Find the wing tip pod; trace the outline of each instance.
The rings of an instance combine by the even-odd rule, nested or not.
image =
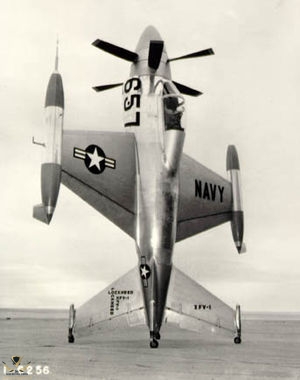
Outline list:
[[[239,170],[240,168],[238,154],[235,145],[229,145],[227,149],[226,169],[227,171],[236,169]]]
[[[240,167],[238,155],[236,147],[233,145],[229,145],[227,151],[226,168],[229,174],[232,187],[232,214],[231,225],[232,233],[236,248],[239,254],[246,253],[246,247],[243,242],[244,226],[244,216],[242,202],[241,190],[240,171]]]
[[[247,252],[247,248],[245,243],[243,242],[239,249],[238,248],[238,253],[241,254],[243,254]]]
[[[47,214],[46,210],[43,204],[40,204],[33,207],[33,218],[34,218],[48,225],[50,224],[52,218],[52,214]]]

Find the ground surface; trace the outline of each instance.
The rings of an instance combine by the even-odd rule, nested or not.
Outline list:
[[[142,327],[103,333],[97,337],[82,338],[74,344],[66,343],[66,331],[67,321],[63,319],[15,318],[8,320],[1,318],[0,323],[0,360],[11,366],[10,358],[14,355],[23,356],[22,365],[31,360],[32,365],[50,366],[50,375],[33,375],[33,379],[49,380],[56,379],[201,379],[300,379],[300,321],[280,321],[248,320],[243,322],[243,342],[240,346],[233,344],[232,340],[224,337],[206,336],[172,327],[165,327],[162,331],[162,340],[158,349],[149,349],[147,330]],[[15,379],[2,375],[3,370],[0,365],[0,379]]]

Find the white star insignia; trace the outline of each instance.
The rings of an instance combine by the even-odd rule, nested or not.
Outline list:
[[[105,158],[101,156],[98,155],[97,149],[96,146],[93,153],[87,153],[91,160],[90,165],[89,163],[89,168],[91,168],[92,166],[96,166],[100,171],[100,162],[104,160]]]
[[[148,271],[147,269],[144,265],[142,268],[141,266],[141,276],[145,278],[147,277],[147,273],[149,273],[149,269]]]

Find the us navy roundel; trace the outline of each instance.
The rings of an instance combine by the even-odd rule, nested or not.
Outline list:
[[[104,152],[98,145],[91,144],[84,150],[74,147],[73,156],[84,161],[86,167],[90,172],[94,174],[98,174],[102,173],[105,169],[107,167],[115,169],[116,163],[114,159],[106,157]]]

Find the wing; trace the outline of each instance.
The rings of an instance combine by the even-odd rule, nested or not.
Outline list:
[[[166,307],[166,313],[167,323],[175,323],[181,328],[200,332],[204,330],[216,333],[222,333],[226,335],[233,335],[236,330],[235,325],[235,314],[234,310],[175,267],[173,266]]]
[[[232,207],[232,194],[231,183],[199,163],[183,153],[179,175],[180,183],[178,211],[177,232],[176,240],[179,241],[216,226],[230,220]]]
[[[135,176],[136,172],[135,155],[135,142],[133,134],[122,132],[71,131],[65,131],[63,138],[62,169],[62,183],[132,237],[134,236],[135,213]]]
[[[75,333],[79,336],[84,336],[103,329],[113,329],[119,327],[129,327],[145,324],[145,318],[141,287],[139,280],[139,276],[138,267],[133,269],[92,298],[76,310]]]

